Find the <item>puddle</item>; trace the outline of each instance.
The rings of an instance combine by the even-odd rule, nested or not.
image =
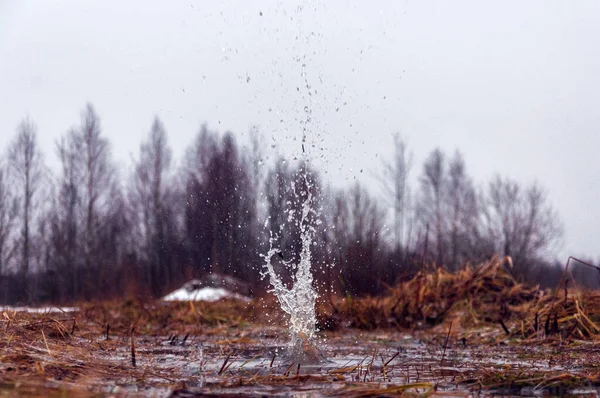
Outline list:
[[[360,395],[367,391],[384,391],[395,386],[415,385],[414,392],[424,393],[428,385],[434,395],[446,393],[483,396],[502,395],[545,395],[559,392],[563,395],[587,395],[598,393],[597,387],[584,385],[574,388],[545,386],[542,375],[560,375],[586,368],[576,361],[570,365],[551,360],[557,349],[549,347],[527,347],[515,345],[481,346],[468,346],[456,344],[444,350],[443,346],[424,343],[406,334],[392,333],[383,335],[364,333],[334,334],[328,336],[321,347],[328,361],[315,365],[289,364],[281,359],[288,342],[284,331],[276,328],[266,328],[261,333],[234,337],[218,336],[190,339],[183,344],[182,339],[158,337],[140,339],[136,353],[137,367],[148,370],[144,382],[152,387],[153,394],[180,396],[187,394],[258,394],[296,396]],[[129,359],[128,345],[124,344],[104,359],[125,362]],[[134,392],[128,388],[135,382],[122,379],[117,383],[122,391]],[[530,383],[518,383],[511,387],[509,380],[519,381],[517,375],[523,375],[522,379],[531,378]],[[161,383],[170,386],[162,389],[155,387]],[[142,388],[134,391],[142,393],[149,391]],[[174,388],[174,383],[183,387]]]

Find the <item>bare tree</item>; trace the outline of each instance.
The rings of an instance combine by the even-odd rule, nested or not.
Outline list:
[[[447,181],[446,196],[446,208],[445,213],[447,214],[449,230],[448,232],[449,248],[449,256],[447,263],[450,269],[456,270],[461,264],[470,259],[476,260],[473,257],[474,252],[473,248],[477,243],[473,240],[478,234],[478,228],[477,224],[479,215],[479,206],[477,202],[477,198],[471,178],[467,175],[463,158],[460,152],[456,151],[454,156],[450,162]]]
[[[101,135],[100,121],[92,106],[88,104],[82,114],[81,125],[67,133],[57,144],[57,153],[62,167],[55,183],[57,193],[49,223],[52,256],[48,260],[50,268],[57,274],[57,282],[61,288],[60,294],[67,298],[91,297],[95,295],[107,296],[114,293],[116,289],[114,278],[124,250],[125,222],[125,202],[117,179],[116,170],[111,162],[109,141]]]
[[[425,162],[422,176],[420,178],[420,192],[416,212],[422,229],[433,229],[434,236],[431,242],[435,260],[438,265],[444,265],[446,258],[446,241],[447,235],[446,218],[444,214],[444,208],[447,186],[446,181],[447,175],[445,155],[440,149],[435,149],[428,157]]]
[[[276,161],[274,167],[267,174],[265,185],[265,194],[267,202],[268,216],[268,224],[270,235],[274,239],[277,246],[283,249],[284,233],[289,234],[290,230],[284,227],[287,222],[286,212],[291,203],[293,193],[291,189],[292,173],[285,158],[280,157]]]
[[[138,256],[147,266],[148,284],[155,295],[162,293],[163,285],[168,284],[167,255],[168,226],[166,206],[168,173],[171,161],[171,151],[168,145],[166,133],[163,124],[159,119],[155,118],[147,140],[140,147],[140,157],[135,167],[134,179],[130,193],[130,201],[136,222],[135,229],[141,240],[139,247]]]
[[[341,264],[347,284],[354,293],[359,294],[369,293],[374,294],[380,291],[380,283],[384,273],[379,258],[381,247],[381,237],[385,212],[369,194],[367,190],[358,184],[354,184],[345,195],[349,198],[346,202],[347,210],[341,213],[349,216],[346,222],[347,228],[345,261]]]
[[[245,166],[248,170],[248,193],[251,197],[250,200],[253,204],[254,209],[253,214],[248,214],[248,221],[251,225],[250,229],[254,231],[253,236],[256,241],[253,243],[259,246],[264,250],[266,249],[267,239],[266,230],[262,226],[259,220],[264,220],[267,215],[267,204],[265,198],[264,192],[266,173],[264,165],[264,154],[263,152],[264,138],[257,127],[253,127],[249,132],[250,144],[245,159]]]
[[[445,155],[440,149],[436,149],[429,156],[424,165],[423,173],[420,179],[420,189],[416,211],[416,216],[419,221],[422,230],[426,230],[427,250],[431,252],[437,264],[445,266],[450,270],[454,270],[467,261],[481,260],[483,256],[491,254],[487,242],[482,233],[482,228],[480,223],[481,205],[472,180],[467,173],[464,161],[460,152],[456,151],[448,163]],[[432,236],[427,236],[429,231],[433,232]]]
[[[331,247],[331,251],[336,263],[340,264],[346,262],[346,249],[350,242],[351,237],[349,235],[350,228],[349,211],[344,191],[331,194],[332,202],[329,208],[330,210],[326,215],[328,218],[326,222],[330,225],[329,232],[329,240]]]
[[[399,134],[394,134],[394,153],[392,162],[383,161],[384,172],[380,179],[383,190],[387,197],[390,198],[393,207],[394,223],[394,245],[398,253],[403,248],[407,253],[410,239],[410,229],[406,232],[406,223],[409,212],[410,198],[410,189],[408,180],[410,171],[412,166],[412,153],[408,153],[406,143]]]
[[[80,276],[82,248],[79,242],[79,232],[83,229],[79,216],[82,192],[81,191],[82,177],[79,160],[81,155],[76,131],[72,130],[56,144],[56,152],[61,165],[60,172],[55,181],[56,192],[53,209],[50,218],[50,242],[52,254],[48,267],[56,273],[60,301],[81,295]]]
[[[81,152],[80,165],[83,187],[82,198],[84,221],[83,229],[84,239],[84,248],[83,252],[86,269],[91,269],[97,261],[103,260],[98,251],[98,233],[104,221],[103,217],[106,213],[111,199],[111,188],[115,182],[115,171],[110,162],[110,154],[109,143],[101,134],[100,120],[92,106],[88,104],[82,115],[82,124],[74,137]]]
[[[19,217],[21,228],[21,234],[19,243],[21,254],[18,264],[24,281],[28,278],[32,269],[32,227],[35,221],[35,196],[40,187],[43,170],[43,158],[38,146],[36,133],[37,129],[31,120],[25,118],[19,126],[16,137],[9,148],[9,161],[11,173],[18,188],[17,199],[20,204]],[[28,303],[33,300],[33,289],[26,284],[25,289]]]
[[[490,241],[497,242],[495,249],[499,254],[511,256],[515,265],[515,271],[522,276],[526,275],[528,263],[539,258],[543,258],[562,237],[563,229],[562,224],[556,212],[548,202],[545,191],[538,185],[534,183],[524,188],[512,179],[496,176],[489,185],[483,217]]]
[[[212,246],[212,242],[215,238],[214,234],[215,230],[214,226],[215,222],[209,208],[210,201],[206,188],[211,182],[209,170],[211,160],[218,148],[217,137],[216,133],[209,131],[206,125],[202,125],[193,144],[186,153],[186,166],[184,170],[185,198],[185,208],[184,227],[185,243],[192,268],[199,273],[209,271]]]
[[[82,114],[81,125],[71,130],[56,143],[56,150],[61,167],[56,179],[54,204],[48,222],[50,246],[50,255],[48,261],[49,270],[54,273],[61,300],[112,294],[117,288],[115,281],[110,279],[116,277],[121,259],[124,255],[126,222],[125,218],[125,202],[117,178],[116,171],[110,160],[110,147],[107,139],[101,136],[100,121],[92,106],[88,104]]]
[[[235,139],[231,133],[226,133],[220,140],[217,133],[208,131],[203,125],[194,145],[187,153],[185,225],[185,235],[187,247],[197,272],[202,273],[206,272],[227,273],[240,278],[250,278],[250,271],[258,260],[253,241],[252,221],[256,216],[256,201],[252,191],[250,171],[251,166],[237,144]]]
[[[12,240],[18,212],[18,205],[12,191],[10,191],[8,181],[7,174],[5,168],[3,166],[0,170],[0,275],[7,271],[7,269],[14,255],[15,247]]]

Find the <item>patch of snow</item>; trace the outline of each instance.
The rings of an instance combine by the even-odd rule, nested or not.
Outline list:
[[[208,301],[210,302],[217,301],[224,298],[234,298],[246,301],[250,301],[247,297],[234,293],[233,293],[226,289],[221,287],[213,287],[207,286],[203,287],[199,287],[197,281],[190,281],[180,288],[163,297],[163,301]]]
[[[17,307],[13,306],[0,306],[0,313],[5,311],[10,312],[26,312],[33,313],[70,312],[74,312],[79,310],[75,307],[59,307],[55,306],[43,307],[31,307],[21,306]]]
[[[189,291],[185,288],[181,288],[174,291],[163,298],[163,300],[168,301],[216,301],[222,298],[227,297],[230,293],[226,289],[222,288],[205,287],[200,289]]]

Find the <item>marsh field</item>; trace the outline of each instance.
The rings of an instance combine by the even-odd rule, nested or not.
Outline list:
[[[268,295],[249,301],[226,299],[214,302],[166,302],[135,299],[80,304],[73,308],[62,310],[57,308],[36,312],[5,308],[0,325],[0,396],[163,396],[182,397],[205,396],[448,396],[597,395],[600,390],[600,343],[600,294],[576,289],[543,290],[515,282],[502,260],[496,259],[488,263],[451,274],[441,269],[423,270],[378,298],[320,297],[317,309],[319,333],[317,341],[305,343],[307,351],[318,350],[327,360],[314,364],[283,359],[288,338],[287,319],[274,298]]]

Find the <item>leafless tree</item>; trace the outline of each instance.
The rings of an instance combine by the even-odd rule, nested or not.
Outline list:
[[[61,166],[55,182],[56,192],[50,222],[51,235],[50,242],[52,254],[48,267],[55,272],[58,285],[57,289],[60,295],[60,300],[77,297],[81,294],[80,279],[82,248],[79,242],[79,233],[84,229],[80,219],[82,175],[80,165],[81,150],[76,131],[71,130],[68,134],[56,143],[56,152]]]
[[[19,126],[16,137],[9,148],[9,161],[11,173],[18,187],[17,194],[17,199],[20,205],[19,214],[19,221],[21,228],[19,244],[21,255],[17,264],[25,282],[32,271],[32,227],[35,222],[35,205],[36,193],[40,188],[44,166],[42,157],[37,140],[37,128],[31,120],[25,118]],[[25,289],[28,303],[33,300],[33,289],[26,285]]]
[[[335,223],[340,227],[345,229],[344,233],[336,232],[342,236],[340,241],[345,243],[343,256],[339,260],[346,288],[355,294],[374,294],[379,292],[381,279],[385,271],[380,260],[383,224],[385,212],[371,196],[366,189],[359,184],[355,184],[344,193],[340,193],[336,207],[338,216],[347,217],[347,220],[339,220]]]
[[[476,244],[475,239],[478,235],[478,228],[479,206],[476,193],[471,178],[467,175],[463,158],[460,152],[456,151],[454,156],[450,162],[448,174],[446,191],[447,195],[446,200],[446,212],[448,219],[448,225],[449,257],[446,262],[449,268],[454,270],[468,260],[476,260],[473,256],[475,249],[473,249]]]
[[[209,206],[210,202],[205,187],[211,184],[209,170],[211,160],[218,148],[217,135],[209,129],[203,124],[193,143],[186,153],[186,159],[183,180],[185,187],[185,208],[184,227],[185,243],[191,263],[191,267],[198,273],[209,271],[212,243],[215,238],[214,233],[216,221],[210,211]]]
[[[483,215],[486,228],[490,241],[497,242],[495,249],[499,254],[511,256],[515,265],[515,271],[523,276],[526,272],[527,263],[534,260],[548,255],[550,250],[561,240],[563,231],[562,224],[556,212],[549,203],[545,192],[536,182],[524,188],[512,179],[496,176],[490,183],[486,197],[485,210]]]
[[[438,265],[443,265],[446,258],[447,242],[446,244],[447,235],[446,218],[444,212],[444,208],[447,186],[446,181],[447,175],[445,155],[440,149],[435,149],[428,157],[425,162],[422,176],[420,178],[420,192],[417,205],[416,216],[420,223],[422,230],[432,229],[434,232],[433,239],[430,239],[430,247],[434,255],[435,260]]]
[[[50,243],[49,269],[55,274],[57,289],[62,300],[77,298],[89,298],[93,295],[107,296],[117,289],[116,282],[110,278],[116,278],[119,263],[124,254],[125,220],[125,203],[118,181],[115,169],[111,162],[109,141],[101,135],[100,121],[92,106],[88,104],[82,114],[81,125],[71,130],[57,142],[56,149],[61,168],[56,178],[54,203],[47,225]]]
[[[260,220],[264,220],[267,216],[267,203],[265,193],[265,185],[266,171],[263,148],[264,144],[264,138],[257,127],[253,127],[249,134],[250,144],[244,160],[249,171],[248,174],[248,194],[252,196],[250,199],[254,204],[254,211],[248,222],[252,224],[250,229],[254,231],[255,243],[262,248],[263,252],[266,248],[268,234]]]
[[[4,166],[0,166],[0,252],[0,275],[7,271],[9,265],[14,255],[15,247],[13,240],[13,236],[18,212],[18,205],[13,192],[10,191],[6,170]]]
[[[140,157],[135,166],[132,187],[129,195],[134,220],[136,221],[135,230],[140,239],[138,246],[138,258],[147,265],[148,284],[155,295],[161,293],[164,285],[169,283],[166,266],[168,231],[167,211],[168,185],[167,179],[171,160],[171,151],[168,145],[166,133],[163,124],[159,119],[155,118],[147,139],[140,147]]]
[[[392,162],[383,161],[384,172],[380,179],[384,193],[391,201],[393,209],[394,221],[394,245],[398,253],[402,249],[408,252],[411,227],[406,232],[407,226],[407,216],[409,215],[410,197],[410,188],[408,179],[412,165],[412,153],[407,152],[407,144],[399,134],[394,134],[394,152]]]
[[[416,212],[416,216],[420,223],[421,230],[432,231],[431,235],[426,238],[428,242],[428,248],[437,264],[445,266],[453,271],[466,262],[482,260],[484,256],[493,254],[485,237],[480,223],[481,207],[480,201],[471,178],[467,174],[464,161],[460,152],[456,151],[453,157],[448,161],[445,155],[440,149],[436,149],[429,156],[424,165],[423,173],[420,179],[420,189]]]
[[[98,234],[105,221],[104,217],[108,211],[111,200],[111,190],[116,182],[115,177],[115,171],[110,161],[110,153],[109,144],[106,138],[102,138],[100,120],[92,105],[88,104],[82,114],[82,123],[74,138],[77,142],[76,146],[80,149],[80,167],[83,189],[81,195],[84,224],[83,225],[84,247],[83,251],[85,267],[90,270],[98,261],[102,261],[98,248]]]
[[[287,222],[286,212],[291,210],[289,210],[293,194],[291,187],[292,178],[292,172],[289,167],[287,161],[281,157],[276,160],[274,167],[268,173],[266,177],[265,188],[265,194],[267,202],[268,216],[268,224],[270,235],[275,241],[276,245],[283,249],[285,237],[282,235],[291,233],[289,229],[284,228]]]
[[[187,153],[185,224],[184,230],[186,245],[195,269],[200,273],[210,272],[225,273],[242,278],[248,278],[257,260],[255,251],[252,243],[253,235],[251,219],[255,217],[255,200],[251,191],[250,166],[241,153],[235,139],[231,133],[226,133],[220,140],[217,133],[209,131],[204,125],[194,144]]]
[[[345,193],[343,191],[331,194],[332,202],[329,208],[331,210],[326,214],[328,218],[326,222],[330,225],[329,232],[329,240],[331,247],[331,252],[337,264],[345,263],[346,249],[350,242],[349,230],[350,230],[349,210]]]

